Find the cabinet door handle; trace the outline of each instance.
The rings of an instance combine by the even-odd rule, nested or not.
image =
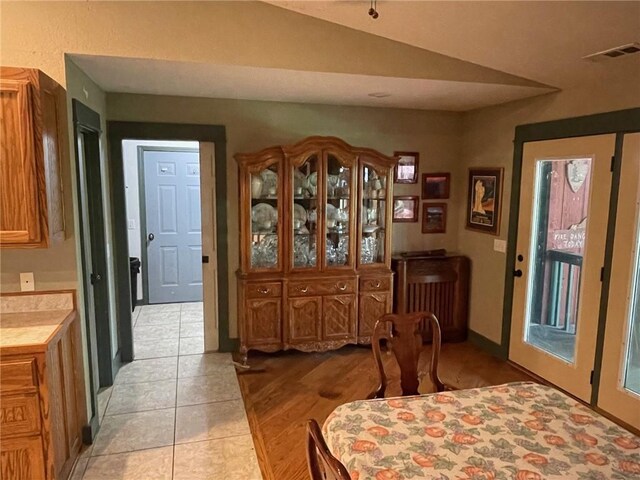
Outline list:
[[[258,289],[259,293],[264,294],[268,294],[271,290],[270,288],[260,287]]]
[[[374,285],[375,288],[379,288],[381,284],[382,283],[378,280],[377,280]]]
[[[301,294],[302,293],[307,293],[308,291],[308,286],[306,286],[300,289]]]
[[[347,287],[347,284],[345,283],[339,284],[339,283],[335,286],[341,291],[345,291]]]

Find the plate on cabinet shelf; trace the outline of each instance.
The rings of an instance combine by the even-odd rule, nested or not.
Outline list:
[[[379,229],[381,227],[377,225],[363,225],[362,228],[363,233],[373,233]]]
[[[294,203],[294,213],[293,211],[294,220],[302,222],[303,224],[307,222],[308,217],[306,209],[301,205],[297,203]]]
[[[335,214],[336,216],[337,209],[334,205],[327,203],[326,206],[326,218],[329,219],[335,219]]]
[[[275,227],[277,224],[278,218],[277,209],[266,203],[259,203],[254,206],[253,205],[251,214],[252,220],[260,230],[268,230]]]
[[[271,192],[277,192],[278,188],[278,177],[277,173],[267,169],[266,169],[262,171],[261,170],[260,175],[263,181],[262,194],[263,196],[267,196],[274,197],[274,193]]]
[[[315,187],[317,186],[317,172],[312,172],[308,177],[308,182],[310,186]]]

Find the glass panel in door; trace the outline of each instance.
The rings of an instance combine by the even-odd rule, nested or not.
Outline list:
[[[328,154],[326,162],[326,196],[325,217],[325,266],[332,267],[351,265],[349,238],[351,234],[350,227],[351,183],[352,169],[343,165],[335,156]]]
[[[589,197],[592,174],[592,158],[571,158],[537,160],[535,167],[535,184],[534,191],[531,242],[535,247],[530,253],[529,287],[527,303],[525,341],[530,344],[570,363],[574,363],[582,262],[585,251],[586,232],[589,210]]]
[[[640,260],[638,256],[640,235],[637,235],[635,250],[636,256],[634,263],[635,265],[635,272],[633,276],[632,292],[629,310],[627,316],[627,337],[626,341],[627,349],[624,361],[622,366],[623,374],[623,379],[622,384],[624,389],[634,393],[640,395],[640,321],[639,317],[640,313]]]
[[[610,171],[611,157],[615,150],[615,134],[524,143],[523,149],[516,251],[509,351],[510,360],[583,400],[590,401],[592,392],[591,377],[596,349],[598,314],[602,292],[601,271],[604,262],[612,176]]]
[[[598,407],[640,430],[640,171],[640,133],[624,134],[620,170],[620,176],[617,208],[615,218],[615,234],[609,282],[605,335],[599,372],[596,361],[596,380],[599,385],[597,403]]]
[[[318,189],[320,185],[319,170],[319,160],[317,155],[311,155],[301,165],[294,167],[291,182],[292,201],[291,228],[292,241],[291,260],[294,269],[311,269],[317,266],[318,205]]]
[[[278,251],[279,238],[278,217],[280,192],[279,191],[279,164],[276,163],[250,176],[251,200],[251,268],[255,270],[270,269],[277,269],[279,265]]]
[[[361,212],[362,236],[360,247],[360,265],[381,263],[385,263],[385,240],[387,199],[386,198],[387,176],[379,173],[369,166],[365,164],[363,168],[363,177],[361,182],[363,187]]]

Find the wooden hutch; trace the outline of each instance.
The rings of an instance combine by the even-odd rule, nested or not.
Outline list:
[[[324,351],[341,347],[346,344],[370,343],[374,324],[381,315],[392,311],[393,274],[391,270],[392,171],[397,159],[368,148],[356,148],[335,137],[310,137],[294,145],[271,147],[252,154],[236,154],[235,158],[239,166],[240,199],[240,267],[238,271],[238,316],[242,355],[245,362],[250,349],[270,352],[281,350]]]

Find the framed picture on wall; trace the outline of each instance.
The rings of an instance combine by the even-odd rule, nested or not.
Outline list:
[[[419,152],[403,152],[395,151],[393,155],[399,157],[399,160],[395,167],[394,182],[400,184],[414,184],[418,182],[419,156]]]
[[[466,229],[468,229],[495,235],[499,235],[502,194],[503,168],[473,168],[469,170]]]
[[[393,196],[393,222],[418,222],[419,200],[419,196]]]
[[[447,203],[423,203],[422,229],[422,233],[446,233]]]
[[[450,173],[427,173],[422,175],[422,199],[449,199],[450,183]]]

